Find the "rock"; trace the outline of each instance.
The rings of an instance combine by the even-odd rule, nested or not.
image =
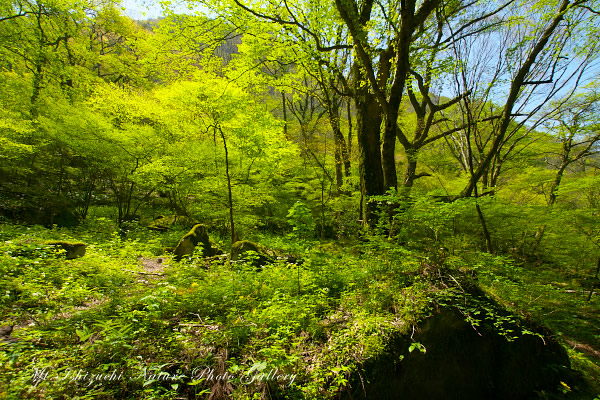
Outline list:
[[[1,326],[0,329],[0,336],[10,336],[13,330],[13,326],[12,325],[10,326]]]
[[[479,326],[473,327],[456,307],[451,306],[439,310],[432,316],[423,321],[412,337],[403,336],[392,342],[387,357],[369,362],[361,378],[368,382],[363,393],[361,385],[350,397],[354,399],[454,399],[458,400],[501,399],[526,399],[537,398],[536,393],[556,390],[561,381],[571,384],[574,376],[567,353],[563,347],[547,332],[526,322],[512,323],[505,327],[513,329],[510,335],[517,337],[510,341],[499,333],[492,323],[483,320]],[[415,350],[409,353],[408,348],[413,341],[424,345],[425,353]],[[523,328],[536,334],[521,334]]]
[[[65,255],[66,259],[74,259],[85,256],[86,250],[86,244],[81,242],[54,241],[47,241],[43,243],[50,246],[59,247],[66,251]]]
[[[202,247],[202,255],[205,257],[211,257],[215,255],[220,254],[220,250],[217,249],[214,243],[210,240],[205,226],[201,224],[197,224],[180,240],[174,251],[174,259],[179,262],[184,256],[193,254],[195,247],[200,243]]]
[[[244,240],[242,241],[237,241],[232,245],[231,250],[231,260],[235,261],[239,260],[241,255],[246,252],[250,251],[259,252],[259,249],[257,244],[253,242]]]
[[[61,227],[71,227],[76,226],[82,221],[78,213],[68,208],[62,208],[56,209],[43,207],[29,206],[14,208],[5,208],[0,206],[0,215],[12,220],[22,222],[33,225],[43,225],[47,227],[51,227],[55,225]]]
[[[238,241],[233,244],[231,248],[231,260],[236,261],[247,258],[251,258],[245,253],[251,252],[255,252],[255,257],[252,261],[252,265],[258,268],[263,266],[273,261],[273,258],[264,247],[256,243],[249,241]]]
[[[18,340],[10,336],[13,330],[13,326],[1,326],[0,329],[0,342],[9,343],[14,343],[18,341]]]
[[[81,217],[74,211],[65,209],[55,213],[50,213],[50,219],[47,224],[47,225],[51,226],[55,224],[60,227],[72,227],[77,226],[81,221]]]

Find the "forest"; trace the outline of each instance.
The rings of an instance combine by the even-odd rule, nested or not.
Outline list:
[[[600,399],[600,4],[599,0],[204,0],[160,1],[161,17],[133,20],[119,0],[0,0],[0,399]]]

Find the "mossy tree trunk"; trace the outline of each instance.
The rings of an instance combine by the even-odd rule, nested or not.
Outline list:
[[[382,195],[384,192],[384,184],[381,155],[381,145],[380,132],[382,121],[382,115],[378,104],[374,95],[369,92],[367,87],[357,88],[358,93],[355,95],[355,99],[357,111],[357,136],[359,151],[359,171],[361,192],[362,216],[363,224],[370,226],[376,223],[376,203],[369,200],[373,196]],[[358,65],[354,68],[358,71]]]

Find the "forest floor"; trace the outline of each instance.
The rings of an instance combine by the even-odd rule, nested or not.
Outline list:
[[[91,228],[53,229],[4,224],[0,228],[0,253],[1,325],[15,325],[11,343],[0,342],[0,399],[37,398],[179,398],[183,396],[229,396],[233,388],[224,384],[207,387],[201,378],[190,376],[191,365],[221,364],[223,373],[243,370],[264,371],[267,363],[282,371],[305,371],[296,381],[313,382],[290,390],[286,385],[251,385],[236,398],[246,398],[285,388],[288,398],[336,398],[363,361],[383,352],[386,338],[398,330],[398,316],[402,316],[404,326],[412,326],[426,314],[430,301],[445,294],[428,286],[418,275],[423,271],[423,257],[401,248],[356,248],[334,243],[291,241],[285,238],[265,236],[256,239],[269,247],[305,258],[303,266],[278,262],[260,272],[244,262],[230,265],[193,256],[177,264],[163,250],[173,245],[184,232],[156,233],[141,229],[130,233],[125,241],[108,221],[100,219]],[[460,262],[474,273],[480,286],[491,296],[518,315],[548,326],[568,349],[573,368],[583,374],[590,387],[583,393],[568,387],[562,389],[568,398],[597,398],[600,394],[600,296],[594,295],[588,303],[586,281],[572,271],[517,263],[505,258],[466,253],[447,261],[454,269]],[[81,240],[88,244],[85,257],[65,261],[55,249],[39,244],[48,239]],[[129,379],[116,379],[109,382],[92,381],[89,377],[72,377],[75,370],[130,375]],[[184,388],[181,380],[166,381],[155,374],[170,378],[189,374]]]
[[[509,265],[508,268],[499,268],[482,279],[482,286],[506,306],[550,328],[558,337],[569,352],[573,368],[584,372],[595,392],[600,393],[600,295],[596,290],[589,302],[587,300],[590,290],[588,283],[582,275],[566,270],[557,270],[553,268],[540,266],[521,266]],[[496,279],[500,275],[504,279]]]

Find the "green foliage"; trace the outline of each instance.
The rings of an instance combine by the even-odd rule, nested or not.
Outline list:
[[[311,210],[302,202],[298,201],[290,208],[287,215],[288,221],[293,228],[293,232],[292,235],[297,238],[305,239],[310,238],[313,234],[313,228],[314,224]]]
[[[425,287],[411,289],[410,280],[394,281],[398,275],[385,278],[379,262],[371,257],[362,259],[340,252],[333,258],[329,255],[333,248],[307,253],[299,277],[302,290],[298,291],[297,278],[289,275],[290,267],[285,260],[277,260],[261,269],[229,267],[216,258],[203,265],[181,263],[175,269],[165,265],[166,280],[136,275],[137,255],[149,253],[153,244],[131,238],[125,242],[116,233],[117,226],[112,223],[94,226],[107,232],[99,232],[78,228],[78,235],[90,245],[85,257],[72,261],[55,259],[49,248],[33,245],[35,238],[65,235],[67,230],[48,231],[42,228],[28,233],[27,228],[6,225],[2,232],[4,243],[2,292],[11,294],[2,303],[3,313],[16,323],[33,323],[14,334],[21,340],[2,353],[7,362],[0,372],[13,383],[7,393],[37,398],[43,395],[62,396],[111,396],[146,398],[176,396],[189,390],[204,394],[214,383],[190,378],[192,370],[224,362],[227,370],[249,376],[275,369],[294,376],[294,383],[272,382],[272,390],[295,394],[299,397],[332,397],[344,390],[352,375],[361,368],[362,363],[385,352],[386,341],[401,326],[389,307],[403,307],[406,320],[416,321],[423,309],[411,302],[405,306],[395,302],[399,288],[405,288],[404,295],[414,299]],[[95,374],[116,372],[137,375],[130,379],[91,382],[82,378],[80,384],[59,384],[55,378],[80,369]],[[239,396],[250,398],[268,383],[258,380],[248,386],[232,380]],[[28,384],[33,368],[46,368],[54,378],[42,379],[33,387]],[[172,381],[139,377],[152,370],[182,377]],[[378,304],[385,297],[394,299],[382,309]],[[52,351],[38,346],[42,343],[54,343]],[[17,248],[24,250],[28,255],[13,255]],[[316,360],[304,354],[322,354]],[[227,358],[219,351],[227,348]]]
[[[3,1],[0,5],[0,307],[1,323],[15,325],[14,341],[0,342],[0,398],[184,398],[201,397],[324,399],[343,397],[367,364],[385,355],[392,340],[408,333],[437,307],[453,306],[461,310],[474,329],[486,326],[509,339],[538,332],[519,329],[520,318],[532,318],[551,327],[571,348],[572,361],[597,391],[598,363],[578,351],[598,343],[596,266],[600,257],[600,199],[597,148],[597,81],[578,89],[576,95],[553,104],[541,118],[509,119],[504,139],[497,135],[504,109],[494,78],[509,87],[527,52],[556,13],[555,3],[535,1],[510,5],[493,25],[469,25],[470,17],[491,11],[491,5],[444,3],[418,25],[408,44],[395,39],[406,25],[397,3],[381,3],[364,22],[347,3],[253,3],[254,10],[287,22],[275,24],[259,21],[229,2],[205,2],[216,12],[210,16],[172,14],[146,28],[126,17],[113,2]],[[397,134],[412,133],[413,153],[397,151],[392,160],[402,169],[418,159],[421,177],[405,187],[369,198],[365,197],[365,138],[355,139],[364,117],[348,95],[364,89],[388,97],[395,77],[373,84],[386,67],[395,72],[398,58],[390,56],[402,43],[409,46],[407,79]],[[529,108],[526,98],[547,86],[530,82],[569,70],[567,59],[596,60],[597,24],[593,4],[575,5],[564,13],[564,35],[553,35],[519,91],[521,112]],[[191,226],[173,224],[160,233],[144,228],[160,215],[178,215],[206,225],[210,236],[222,246],[230,238],[229,189],[239,238],[256,238],[270,249],[257,269],[259,254],[250,251],[236,263],[219,256],[204,258],[199,250],[175,264],[169,251]],[[465,24],[464,37],[494,43],[500,33],[515,42],[503,42],[496,76],[481,75],[470,91],[446,108],[448,82],[459,82],[462,68],[474,66],[459,56],[464,36],[445,49],[439,42],[456,23]],[[498,138],[502,143],[477,183],[479,198],[454,199],[470,178],[469,162],[480,166]],[[124,373],[129,379],[44,379],[44,368],[55,378],[81,370],[96,374]],[[194,373],[207,365],[233,374],[230,387]],[[88,245],[85,257],[69,260],[56,243],[80,241]],[[359,209],[376,202],[377,225],[367,229],[361,226]],[[479,285],[510,312],[504,312],[471,293],[465,285]],[[275,369],[294,377],[285,382],[257,379]],[[486,254],[483,221],[490,235],[494,254]],[[465,106],[481,114],[468,127]],[[426,353],[422,343],[410,342],[407,352]],[[341,147],[354,149],[341,161]],[[564,383],[563,393],[578,392]]]

